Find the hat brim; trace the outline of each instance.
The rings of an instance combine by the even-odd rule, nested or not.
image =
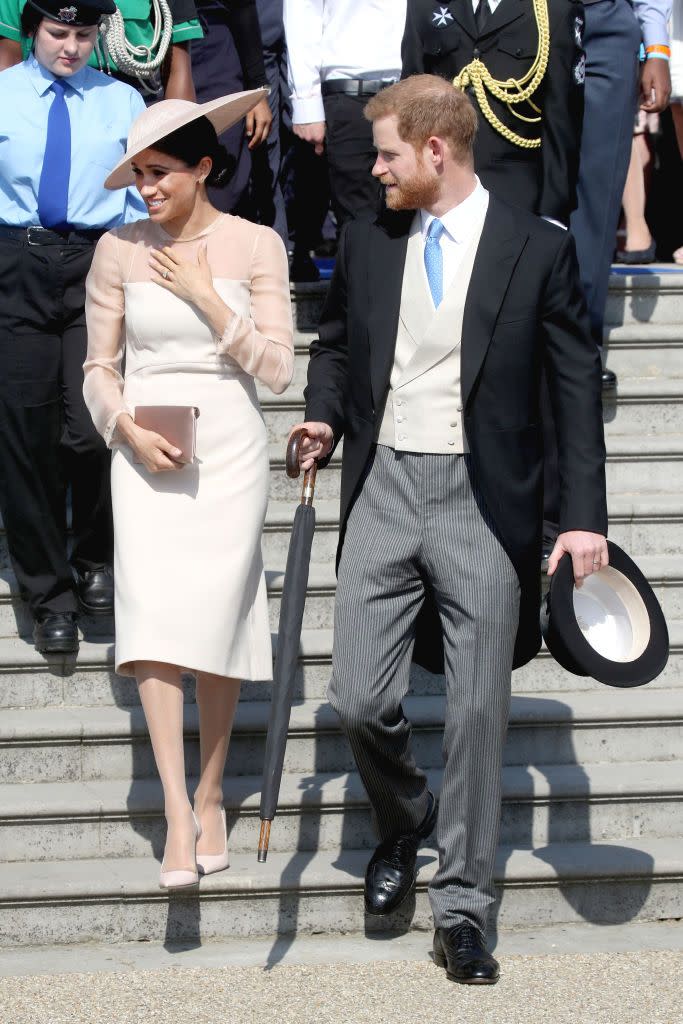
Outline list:
[[[667,663],[669,654],[669,640],[667,627],[661,607],[651,587],[636,564],[620,547],[608,541],[609,564],[634,587],[648,620],[649,636],[643,650],[630,660],[613,660],[598,651],[587,639],[578,621],[574,604],[574,582],[571,558],[567,554],[561,559],[551,581],[549,590],[541,605],[540,623],[544,641],[553,658],[563,667],[574,674],[593,677],[598,681],[611,686],[626,688],[644,685],[660,675]]]
[[[140,153],[146,149],[151,148],[162,139],[195,120],[203,116],[211,122],[219,136],[228,129],[245,117],[248,112],[268,94],[267,88],[246,91],[228,95],[202,104],[193,105],[193,109],[176,113],[159,126],[142,137],[132,150],[128,150],[106,179],[104,185],[109,191],[131,186],[135,180],[131,167],[131,161]]]

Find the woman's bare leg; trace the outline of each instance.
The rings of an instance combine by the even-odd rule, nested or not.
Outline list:
[[[197,701],[199,713],[201,773],[194,799],[195,810],[202,827],[202,835],[197,846],[198,854],[219,854],[223,852],[224,835],[220,811],[223,806],[223,776],[235,711],[240,693],[240,681],[206,673],[197,673]]]
[[[645,169],[650,158],[647,140],[644,134],[634,135],[630,162],[622,200],[626,230],[625,250],[630,251],[647,250],[652,242],[652,238],[645,217],[646,194],[645,189]]]
[[[181,671],[178,667],[158,662],[136,662],[136,677],[156,762],[164,793],[165,812],[168,828],[164,859],[165,870],[196,870],[195,851],[195,832],[191,806],[187,792],[183,739],[183,693]]]

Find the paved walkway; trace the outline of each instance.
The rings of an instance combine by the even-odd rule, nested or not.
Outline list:
[[[386,942],[351,936],[314,936],[272,946],[252,941],[210,944],[194,950],[168,951],[143,944],[113,947],[0,951],[0,1021],[4,1024],[215,1024],[465,1024],[683,1024],[683,928],[679,924],[609,929],[570,928],[502,937],[498,950],[503,977],[496,987],[468,988],[449,983],[427,956],[431,936],[419,932]],[[544,951],[535,954],[521,951],[540,942]]]

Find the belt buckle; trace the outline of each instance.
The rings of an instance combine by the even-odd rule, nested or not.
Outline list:
[[[34,231],[39,232],[44,230],[43,228],[35,226],[29,226],[27,229],[27,244],[30,246],[40,246],[42,243],[39,241],[33,241],[31,233]]]

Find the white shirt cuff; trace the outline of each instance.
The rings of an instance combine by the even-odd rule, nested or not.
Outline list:
[[[297,98],[292,95],[292,120],[294,124],[302,124],[325,121],[325,115],[322,95],[319,93],[313,96],[304,98]]]

